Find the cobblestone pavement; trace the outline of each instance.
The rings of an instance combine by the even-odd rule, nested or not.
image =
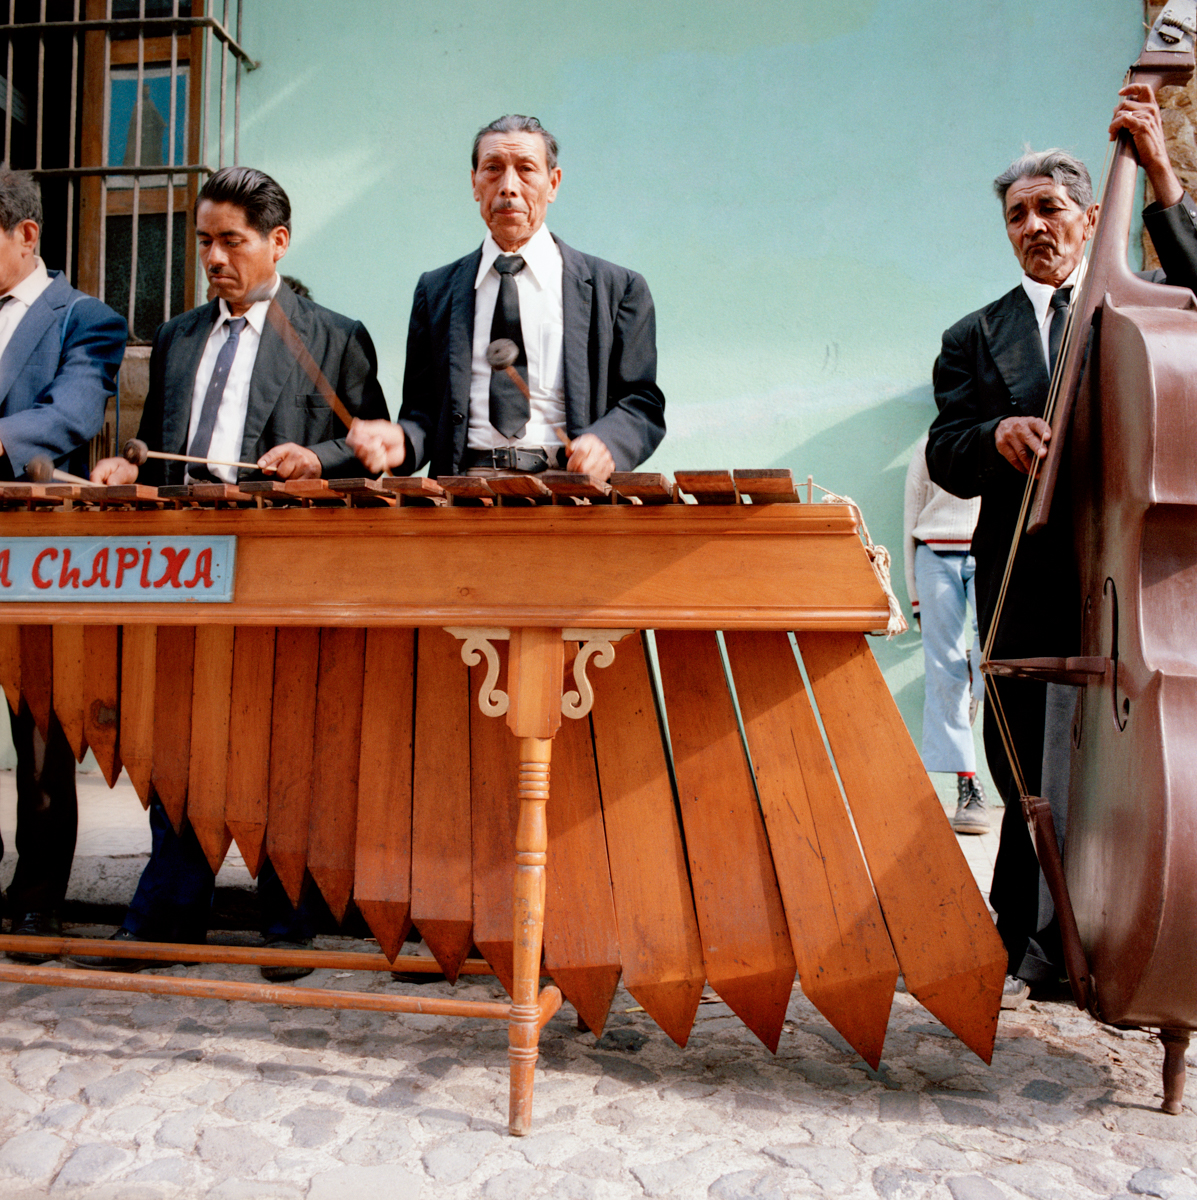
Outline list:
[[[902,991],[895,998],[882,1068],[872,1073],[795,989],[779,1052],[774,1058],[714,996],[702,1005],[688,1048],[680,1050],[620,990],[603,1039],[575,1030],[572,1009],[564,1008],[544,1030],[532,1135],[518,1140],[506,1135],[506,1028],[493,1022],[301,1009],[0,983],[0,1197],[85,1196],[90,1200],[208,1197],[212,1200],[458,1200],[551,1197],[561,1200],[621,1200],[625,1197],[908,1200],[1088,1200],[1136,1196],[1197,1197],[1197,1117],[1159,1114],[1161,1048],[1146,1034],[1103,1029],[1066,1002],[1032,1002],[1002,1017],[993,1065],[987,1067]],[[503,992],[489,979],[413,987],[369,974],[320,970],[299,985],[496,998]],[[257,979],[253,968],[201,966],[166,968],[171,975]],[[991,835],[964,844],[974,865],[993,852]],[[323,946],[366,950],[367,944],[328,938]]]

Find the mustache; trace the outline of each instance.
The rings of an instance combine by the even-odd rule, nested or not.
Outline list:
[[[526,207],[516,200],[507,200],[501,199],[494,202],[491,207],[492,213],[507,212],[526,212]]]

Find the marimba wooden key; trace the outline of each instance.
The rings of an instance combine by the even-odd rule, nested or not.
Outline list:
[[[256,878],[265,858],[270,786],[270,755],[276,643],[276,630],[270,627],[242,626],[235,628],[230,707],[230,725],[238,734],[229,741],[225,820],[252,877]]]
[[[280,627],[276,636],[274,679],[275,690],[272,710],[269,797],[267,831],[267,853],[293,906],[301,900],[307,864],[320,656],[320,629],[308,627]]]
[[[469,676],[455,639],[444,630],[426,627],[418,632],[413,778],[412,919],[448,979],[454,980],[472,944],[472,871],[470,713]]]
[[[355,846],[354,900],[388,958],[396,958],[411,927],[412,780],[413,744],[413,690],[407,684],[415,675],[415,630],[386,628],[367,631],[363,689],[357,832]]]
[[[177,833],[182,830],[190,770],[194,670],[195,626],[163,625],[157,629],[155,671],[151,784]]]

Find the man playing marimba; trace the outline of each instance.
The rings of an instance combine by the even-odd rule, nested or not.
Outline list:
[[[291,214],[287,193],[267,174],[247,167],[227,167],[210,176],[198,195],[195,212],[199,254],[215,299],[164,324],[156,332],[150,365],[150,384],[138,436],[149,448],[209,460],[208,466],[187,464],[188,479],[234,482],[247,474],[229,463],[251,462],[280,479],[343,476],[360,471],[334,413],[319,394],[319,388],[267,314],[273,300],[310,354],[315,365],[354,417],[377,418],[388,412],[378,380],[375,348],[363,324],[303,299],[283,285],[275,267],[289,247]],[[121,457],[100,461],[91,475],[95,483],[131,483],[139,478],[138,468]],[[152,460],[141,468],[140,481],[153,484],[184,482],[184,464]]]
[[[316,305],[284,286],[275,268],[290,244],[290,203],[285,191],[271,177],[251,168],[229,166],[210,176],[198,195],[195,214],[199,253],[215,299],[166,323],[156,332],[150,367],[150,387],[138,436],[151,449],[186,454],[209,463],[182,463],[151,459],[142,469],[143,481],[161,484],[212,479],[232,483],[248,472],[230,464],[249,461],[280,479],[360,474],[360,466],[346,444],[343,427],[319,392],[317,380],[321,374],[352,414],[377,419],[388,412],[378,380],[374,346],[361,323]],[[177,837],[160,803],[151,805],[152,853],[117,939],[204,941],[214,888],[214,875],[190,827]],[[269,862],[258,877],[268,944],[297,945],[311,938],[304,913],[293,910]],[[139,469],[121,457],[97,463],[92,480],[112,484],[137,481]],[[281,311],[284,330],[301,340],[311,358],[305,367],[267,312],[273,302]],[[137,959],[75,959],[86,966],[129,970],[151,965]],[[273,966],[262,973],[272,980],[297,978],[307,970]]]
[[[543,222],[561,181],[556,141],[536,118],[507,114],[484,127],[474,139],[471,181],[488,233],[480,249],[451,264],[420,276],[409,324],[403,402],[397,423],[356,421],[348,440],[368,469],[412,473],[429,462],[431,475],[459,475],[471,470],[536,471],[562,466],[606,480],[612,472],[633,470],[651,454],[664,435],[664,396],[656,384],[655,312],[647,285],[641,275],[568,247],[549,233]],[[492,369],[486,350],[498,338],[514,342],[518,352],[511,374]]]
[[[125,320],[102,302],[72,288],[62,272],[49,272],[37,252],[42,219],[41,191],[32,176],[0,166],[0,478],[24,477],[31,458],[42,454],[77,471],[86,463],[86,444],[101,429],[107,397],[115,390],[115,377],[123,357],[127,333]],[[65,895],[75,847],[77,815],[73,754],[53,713],[44,739],[26,705],[10,718],[17,757],[17,844],[20,858],[7,897],[13,934],[48,936],[60,934],[59,909]],[[12,954],[22,961],[39,962],[48,957],[40,954]]]

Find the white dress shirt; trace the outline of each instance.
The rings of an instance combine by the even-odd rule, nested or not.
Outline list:
[[[502,251],[488,231],[475,284],[475,310],[472,349],[472,368],[467,445],[472,449],[489,449],[513,445],[555,447],[560,444],[554,428],[564,428],[565,410],[563,367],[563,343],[562,258],[559,248],[543,223],[530,240],[516,252],[525,259],[525,267],[514,276],[519,300],[521,329],[528,361],[528,382],[531,395],[529,422],[522,438],[506,438],[491,424],[489,416],[489,393],[492,370],[486,358],[500,278],[493,262]]]
[[[248,321],[240,335],[232,365],[227,378],[210,443],[209,453],[214,459],[231,462],[240,460],[249,400],[250,383],[269,306],[281,283],[281,278],[276,274],[267,299],[255,302],[244,315]],[[231,313],[222,297],[219,301],[219,314],[210,334],[198,367],[193,390],[187,446],[191,445],[199,423],[204,400],[220,349],[229,336],[228,323]],[[237,478],[239,468],[211,465],[207,469],[218,479],[232,484]],[[185,477],[190,483],[191,477],[189,468]]]
[[[1051,326],[1055,316],[1050,304],[1051,299],[1056,289],[1052,285],[1039,282],[1023,273],[1022,285],[1033,306],[1040,333],[1044,357],[1050,374],[1051,368],[1049,342]],[[1078,282],[1081,269],[1079,265],[1060,286],[1072,286],[1073,292],[1070,301],[1075,300]],[[1067,314],[1063,314],[1060,319],[1065,319]]]
[[[18,326],[28,312],[31,306],[49,286],[52,281],[40,256],[34,256],[34,268],[23,280],[4,295],[12,297],[0,306],[0,356],[2,356]]]

